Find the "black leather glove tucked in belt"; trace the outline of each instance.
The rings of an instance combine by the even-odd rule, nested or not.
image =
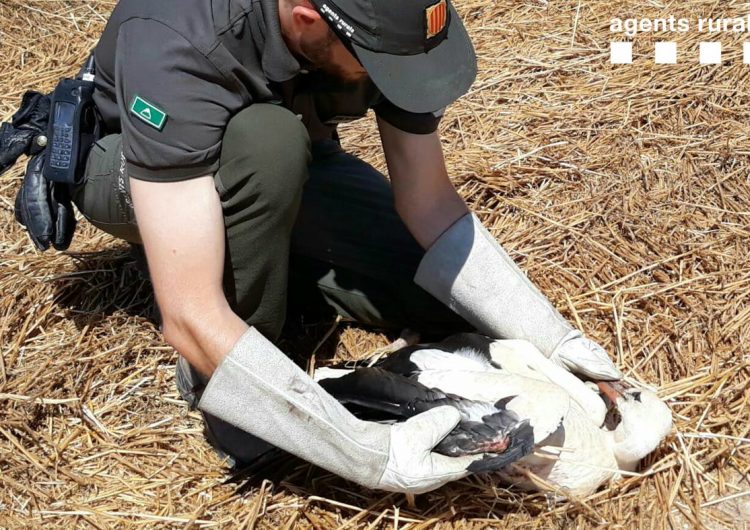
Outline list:
[[[43,137],[46,133],[50,110],[50,101],[49,97],[38,92],[29,91],[24,94],[20,108],[13,116],[10,123],[3,123],[0,127],[0,175],[15,164],[16,160],[23,154],[32,155],[43,149],[46,144],[46,138],[40,142],[38,137]]]
[[[34,156],[29,160],[22,186],[16,197],[15,204],[15,216],[17,221],[26,227],[30,238],[40,250],[47,250],[51,244],[58,250],[65,250],[70,246],[75,229],[76,221],[68,190],[68,185],[47,181],[42,174],[46,152]]]
[[[58,250],[66,250],[71,242],[76,223],[67,185],[49,182],[43,177],[42,170],[44,165],[47,127],[50,111],[50,98],[38,92],[28,91],[23,97],[20,109],[13,116],[10,123],[3,123],[0,127],[0,175],[12,167],[21,155],[30,155],[23,183],[15,202],[15,219],[27,228],[30,238],[40,250],[47,250],[51,244]]]

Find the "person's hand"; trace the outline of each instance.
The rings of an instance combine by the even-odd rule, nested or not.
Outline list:
[[[604,348],[595,342],[583,336],[578,331],[570,334],[555,348],[550,357],[552,361],[572,372],[597,380],[608,381],[622,379],[623,375],[612,361]]]
[[[391,426],[389,451],[385,470],[376,488],[383,490],[416,494],[433,490],[447,483],[464,477],[470,474],[469,467],[472,463],[482,459],[483,455],[448,457],[431,451],[460,422],[460,415],[457,409],[449,406],[435,408],[411,418],[405,422]]]
[[[10,123],[3,123],[0,127],[0,175],[12,167],[22,154],[33,155],[41,151],[46,144],[46,133],[50,109],[50,101],[49,97],[38,92],[29,91],[24,94],[20,108],[13,116]]]
[[[45,151],[29,159],[22,185],[16,197],[15,204],[15,216],[17,221],[26,227],[31,240],[41,250],[47,250],[51,244],[58,250],[64,250],[68,248],[71,242],[76,225],[76,221],[72,204],[69,195],[67,185],[47,181],[42,174],[45,157]]]

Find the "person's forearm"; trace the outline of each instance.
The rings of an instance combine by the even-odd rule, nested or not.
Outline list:
[[[165,339],[196,369],[204,376],[209,377],[248,327],[231,309],[225,295],[222,282],[225,258],[225,229],[221,204],[212,174],[186,180],[173,182],[154,182],[130,178],[130,188],[139,230],[145,249],[149,271],[163,322],[162,329]]]
[[[416,283],[484,333],[496,337],[527,339],[546,355],[559,359],[566,366],[597,379],[617,379],[622,376],[602,348],[584,337],[563,318],[549,301],[531,282],[467,207],[453,186],[448,176],[438,134],[411,134],[401,131],[382,119],[377,119],[394,193],[396,210],[416,240],[426,251],[414,279]]]
[[[421,246],[425,249],[429,248],[436,239],[456,221],[468,212],[466,204],[456,191],[447,173],[439,137],[436,132],[429,134],[412,134],[401,131],[379,118],[378,123],[394,194],[396,210],[410,232]]]
[[[463,200],[449,181],[443,183],[432,187],[413,185],[403,190],[404,186],[400,186],[397,190],[396,209],[409,231],[424,249],[428,249],[438,237],[454,223],[470,211]]]
[[[166,340],[171,345],[203,376],[207,378],[211,376],[216,368],[237,341],[248,329],[248,325],[225,304],[219,304],[212,308],[185,308],[163,316],[164,321],[162,328]]]

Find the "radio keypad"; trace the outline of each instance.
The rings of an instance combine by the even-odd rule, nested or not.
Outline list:
[[[53,140],[51,148],[51,153],[50,166],[59,169],[65,169],[69,167],[71,163],[73,142],[73,127],[68,125],[54,125],[54,131]]]

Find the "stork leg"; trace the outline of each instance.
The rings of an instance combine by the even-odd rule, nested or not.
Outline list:
[[[418,344],[420,339],[420,334],[417,332],[407,328],[402,330],[402,331],[398,339],[383,347],[374,350],[370,356],[368,364],[370,367],[385,355],[388,355],[404,348]]]
[[[417,332],[408,328],[404,328],[401,332],[399,338],[394,341],[381,350],[385,353],[391,353],[397,351],[402,348],[418,344],[420,340],[420,334]]]
[[[404,493],[407,503],[408,507],[412,509],[416,509],[416,498],[415,494],[411,493]]]

